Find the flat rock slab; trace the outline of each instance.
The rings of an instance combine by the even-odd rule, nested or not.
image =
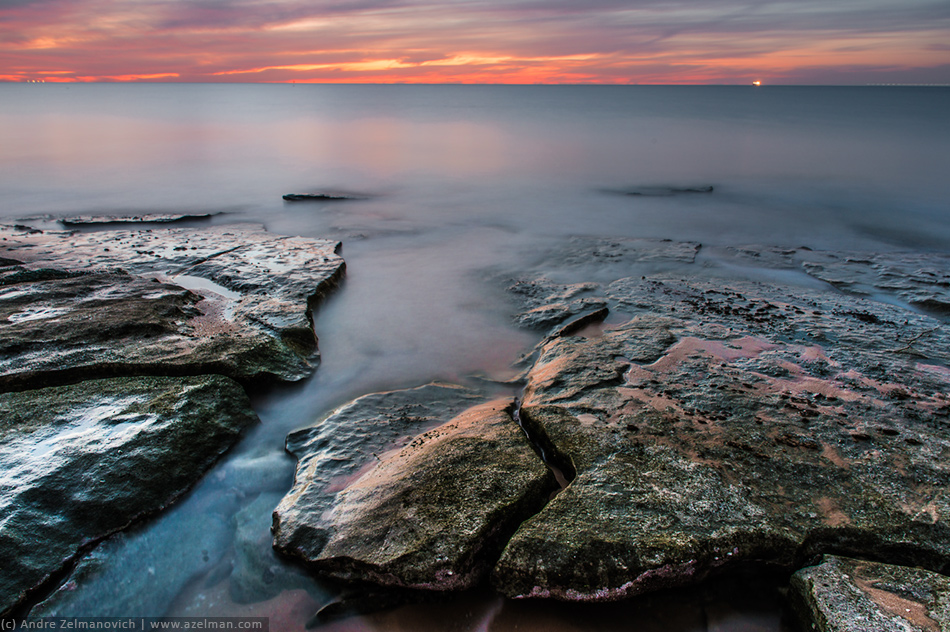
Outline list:
[[[471,408],[448,423],[421,435],[395,454],[388,457],[341,492],[324,519],[329,526],[327,542],[320,552],[307,560],[315,570],[337,579],[369,581],[386,586],[441,591],[469,589],[485,579],[499,550],[522,521],[540,508],[552,489],[552,478],[511,416],[512,401],[498,400]]]
[[[286,554],[306,560],[317,556],[325,545],[329,536],[329,524],[323,520],[323,514],[333,506],[339,493],[377,463],[379,455],[408,445],[414,437],[429,429],[447,422],[465,409],[485,401],[485,397],[476,391],[458,385],[432,383],[420,387],[368,394],[342,406],[314,426],[291,433],[286,440],[286,450],[298,460],[292,489],[279,504],[274,513],[274,546]]]
[[[817,632],[950,632],[950,578],[918,568],[903,567],[834,556],[825,556],[820,564],[802,569],[793,575],[791,582],[792,598],[806,627]]]
[[[129,525],[138,518],[161,510],[188,489],[238,438],[243,429],[258,421],[241,386],[224,376],[197,376],[184,378],[120,378],[0,395],[0,556],[4,561],[4,571],[0,576],[0,614],[7,613],[93,543]]]
[[[300,459],[294,488],[275,510],[275,546],[284,553],[301,559],[321,574],[338,579],[369,581],[388,586],[442,591],[469,588],[484,579],[507,536],[545,501],[554,481],[511,416],[511,400],[472,404],[484,398],[458,386],[430,385],[416,389],[369,395],[339,410],[320,425],[289,438],[288,447]],[[380,449],[367,462],[352,452],[352,443],[369,451]],[[442,425],[412,438],[441,417]],[[395,438],[398,446],[384,454],[380,448],[392,446]],[[342,455],[338,446],[348,447],[352,454]],[[326,470],[337,473],[334,479],[328,478]],[[359,410],[369,413],[363,422]],[[342,442],[336,436],[342,430]]]
[[[316,349],[309,302],[326,294],[343,278],[344,262],[336,253],[338,242],[276,236],[252,227],[222,227],[203,230],[177,229],[82,233],[27,231],[0,226],[0,325],[0,390],[12,390],[90,378],[134,374],[178,374],[223,373],[245,382],[257,378],[298,380],[312,373]]]
[[[135,224],[156,223],[160,224],[180,222],[188,220],[201,220],[210,218],[217,213],[191,214],[185,214],[151,213],[153,214],[129,215],[83,215],[60,218],[58,221],[65,226],[93,226],[115,224]]]
[[[611,282],[606,292],[614,308],[637,315],[628,322],[588,336],[562,336],[544,341],[528,379],[521,416],[565,469],[577,474],[571,484],[513,536],[494,571],[494,584],[509,597],[546,597],[589,601],[610,600],[700,580],[710,574],[755,563],[794,568],[820,552],[866,555],[902,564],[941,569],[950,562],[950,383],[948,327],[943,322],[893,306],[839,294],[750,283],[638,277]]]

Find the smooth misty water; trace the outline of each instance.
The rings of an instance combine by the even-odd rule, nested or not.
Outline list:
[[[335,406],[363,393],[482,374],[507,378],[510,365],[537,337],[512,328],[502,293],[485,282],[485,268],[533,266],[533,252],[572,234],[693,239],[708,245],[766,244],[838,250],[948,250],[950,246],[950,89],[918,88],[184,85],[94,85],[0,84],[0,220],[51,226],[54,218],[72,214],[217,213],[208,223],[256,222],[277,233],[340,238],[348,269],[347,283],[316,315],[323,364],[312,380],[256,396],[255,405],[263,421],[181,504],[160,518],[99,547],[108,568],[75,591],[72,614],[264,613],[288,628],[301,626],[327,595],[273,557],[266,543],[270,511],[292,480],[293,460],[282,452],[286,433],[312,423]],[[691,595],[677,597],[684,603],[569,610],[508,603],[475,594],[448,604],[419,606],[337,624],[334,629],[615,629],[636,620],[647,630],[779,630],[777,604]],[[236,604],[228,592],[228,575],[250,555],[273,581]],[[335,204],[287,204],[281,194],[325,189],[365,193],[368,199]],[[700,186],[715,185],[715,194],[629,198],[616,190],[649,185]],[[729,273],[759,278],[775,271],[729,269]],[[244,540],[235,540],[235,522],[244,525]],[[710,269],[725,265],[712,257],[702,261]],[[259,540],[249,555],[247,538]]]

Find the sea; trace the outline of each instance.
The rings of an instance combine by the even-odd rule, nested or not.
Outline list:
[[[293,479],[294,459],[283,451],[286,434],[317,422],[337,406],[366,393],[443,381],[464,382],[476,375],[505,380],[515,374],[512,363],[541,338],[512,324],[512,306],[490,279],[491,271],[535,265],[538,253],[573,235],[695,240],[705,247],[756,245],[870,252],[949,252],[950,248],[950,87],[321,85],[299,84],[0,84],[0,222],[59,229],[58,219],[77,215],[208,214],[183,225],[258,224],[273,233],[339,239],[347,266],[347,281],[314,315],[323,362],[306,382],[255,392],[253,402],[262,422],[181,501],[161,515],[102,543],[89,555],[97,571],[66,579],[73,594],[57,612],[78,616],[268,616],[272,629],[301,630],[334,594],[273,554],[269,546],[270,513]],[[321,624],[326,630],[550,630],[779,631],[791,629],[779,593],[738,577],[730,587],[709,586],[618,604],[586,606],[505,601],[486,591]],[[731,264],[708,255],[700,264],[761,281],[780,272]],[[281,195],[319,191],[352,195],[347,202],[290,203]],[[250,565],[261,581],[231,591],[232,577]],[[709,193],[629,196],[629,192],[711,188]],[[808,283],[786,275],[782,282]]]

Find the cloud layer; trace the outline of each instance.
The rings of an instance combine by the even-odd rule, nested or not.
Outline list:
[[[90,81],[409,82],[524,83],[746,83],[759,79],[766,83],[950,83],[950,4],[943,0],[632,0],[452,0],[444,3],[425,0],[6,0],[0,6],[0,80]]]

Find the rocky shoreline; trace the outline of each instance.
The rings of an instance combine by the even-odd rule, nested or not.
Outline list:
[[[725,253],[728,258],[756,257],[848,291],[712,278],[620,277],[633,263],[694,260],[700,245],[658,241],[576,239],[557,252],[562,280],[527,274],[509,276],[509,293],[520,307],[515,323],[548,333],[532,354],[525,356],[521,400],[507,425],[521,425],[534,444],[536,464],[517,470],[523,476],[543,458],[569,477],[565,488],[551,497],[553,477],[531,489],[537,512],[519,524],[491,564],[490,584],[508,598],[544,598],[588,602],[614,601],[757,568],[791,572],[809,567],[823,555],[836,554],[946,573],[950,568],[950,466],[950,383],[948,329],[939,306],[948,304],[947,259],[854,255],[748,248]],[[445,483],[468,475],[468,460],[457,460],[442,439],[483,409],[477,406],[460,415],[447,411],[444,424],[365,470],[316,512],[291,491],[275,512],[275,546],[326,577],[444,592],[461,586],[445,579],[449,571],[465,574],[464,552],[480,547],[483,530],[427,518],[431,515],[464,515],[474,507],[470,497],[443,493]],[[525,502],[517,492],[488,484],[497,497],[477,501],[485,509],[506,501],[519,508]],[[494,471],[513,476],[512,463],[499,453],[496,460],[471,448]],[[428,534],[435,530],[463,557],[446,557]],[[891,290],[905,307],[867,299],[866,293]],[[313,469],[298,466],[295,491],[309,487]],[[312,454],[295,442],[291,451],[305,464]],[[589,268],[601,273],[596,281],[581,280]],[[498,532],[510,532],[503,519],[495,516]],[[825,616],[847,620],[846,611]],[[382,508],[397,501],[398,513]],[[434,467],[438,477],[419,476]]]
[[[948,630],[950,557],[950,331],[950,259],[940,255],[837,253],[749,246],[705,252],[698,242],[574,238],[536,256],[537,270],[490,270],[484,276],[508,291],[515,324],[544,336],[521,360],[522,374],[508,384],[434,384],[363,396],[288,437],[287,450],[298,460],[295,481],[273,513],[274,548],[318,577],[357,586],[356,594],[444,594],[489,584],[504,597],[587,602],[614,601],[754,570],[791,575],[790,601],[807,625],[823,630],[897,629]],[[336,242],[274,236],[251,226],[63,233],[0,227],[0,406],[4,411],[0,455],[7,468],[0,500],[14,518],[0,526],[0,553],[24,567],[3,577],[0,608],[7,615],[45,591],[96,541],[174,502],[256,418],[241,387],[302,379],[313,371],[317,356],[310,308],[338,285],[345,269]],[[716,273],[750,263],[775,274],[761,282]],[[189,467],[149,478],[157,463],[185,460]],[[74,509],[66,522],[50,519],[65,503]],[[73,444],[100,450],[90,456]]]
[[[161,510],[185,493],[257,418],[242,387],[277,381],[297,381],[309,375],[319,361],[310,308],[338,285],[345,268],[336,242],[275,236],[249,225],[207,229],[137,230],[82,233],[0,227],[0,458],[4,473],[0,493],[0,555],[9,562],[0,578],[0,615],[9,615],[54,586],[77,558],[107,536]]]

